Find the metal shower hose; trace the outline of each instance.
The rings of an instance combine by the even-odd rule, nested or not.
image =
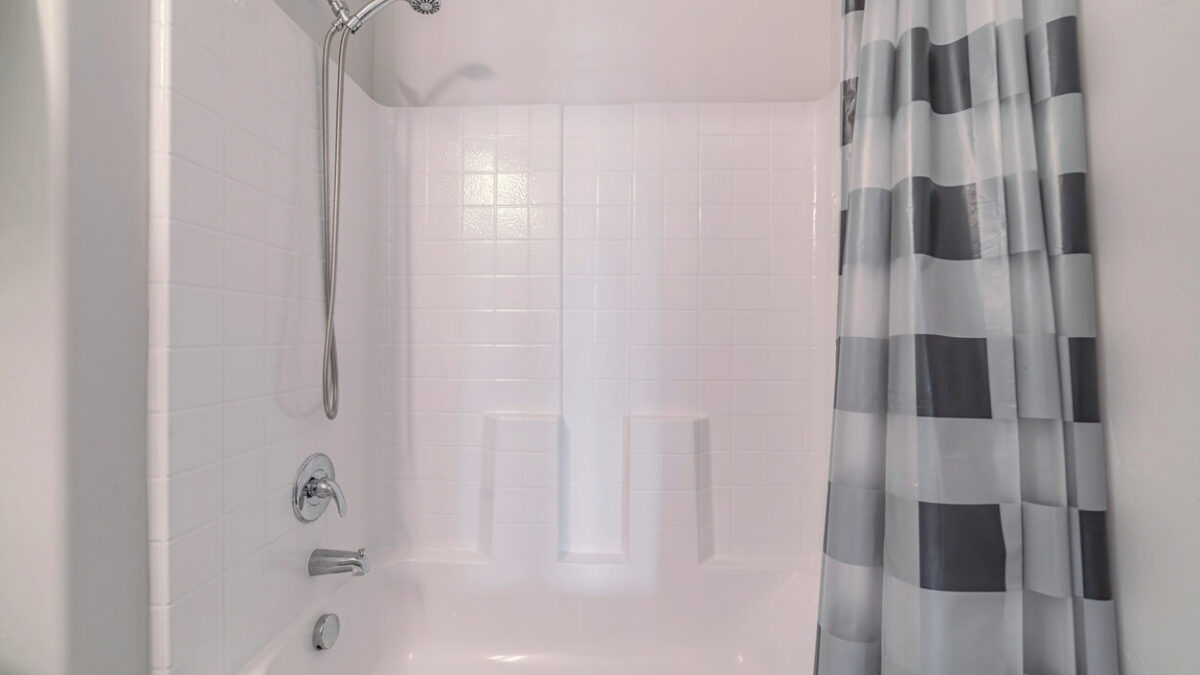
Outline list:
[[[339,376],[334,317],[338,260],[338,238],[340,198],[345,57],[350,31],[335,23],[327,33],[323,45],[321,73],[322,116],[321,121],[322,159],[322,187],[323,205],[325,320],[322,383],[323,403],[326,416],[331,420],[337,416],[339,403]],[[334,126],[333,157],[333,169],[330,173],[329,118],[329,98],[328,93],[329,55],[332,39],[339,29],[342,33],[338,54],[337,69],[336,106]]]

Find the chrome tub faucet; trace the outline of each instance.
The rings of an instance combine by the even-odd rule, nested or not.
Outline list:
[[[369,570],[369,564],[365,549],[360,548],[357,552],[353,551],[322,549],[316,549],[310,555],[307,568],[309,576],[316,576],[345,573],[349,572],[356,576],[364,576]]]

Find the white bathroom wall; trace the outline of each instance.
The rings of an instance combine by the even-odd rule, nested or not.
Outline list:
[[[798,560],[814,517],[819,517],[823,481],[818,469],[824,438],[823,382],[832,376],[819,366],[830,352],[828,340],[816,351],[832,307],[829,284],[816,284],[819,272],[831,277],[831,268],[813,262],[832,242],[817,210],[817,130],[828,107],[821,104],[711,103],[619,106],[567,106],[564,114],[564,412],[570,440],[568,454],[569,551],[621,552],[622,512],[609,506],[622,500],[623,420],[629,415],[698,415],[707,420],[707,449],[699,474],[701,499],[712,503],[713,526],[702,539],[715,556]],[[664,466],[664,476],[693,475],[683,467]]]
[[[1200,50],[1194,31],[1200,24],[1200,4],[1192,2],[1142,2],[1133,0],[1080,3],[1080,35],[1090,150],[1090,206],[1099,306],[1102,398],[1109,456],[1111,496],[1109,516],[1123,671],[1130,675],[1181,674],[1195,672],[1194,637],[1200,624],[1200,585],[1195,570],[1200,552],[1200,502],[1196,498],[1200,475],[1199,436],[1195,422],[1200,386],[1200,266],[1195,259],[1200,243],[1200,135],[1193,112],[1200,106],[1200,93],[1192,84]]]
[[[388,439],[393,461],[391,491],[400,526],[398,547],[421,555],[452,556],[487,554],[491,522],[493,465],[484,449],[485,413],[509,411],[558,412],[560,379],[560,290],[559,255],[561,158],[560,109],[555,106],[396,109],[396,141],[390,178],[392,204],[390,352],[393,364],[395,426]]]
[[[381,126],[381,109],[351,82],[347,82],[338,314],[342,410],[334,423],[324,419],[320,386],[323,322],[318,123],[318,47],[270,0],[231,3],[155,0],[153,34],[151,177],[149,438],[151,663],[155,673],[235,673],[304,609],[346,581],[346,577],[308,578],[303,567],[311,549],[374,547],[382,512],[377,506],[381,423],[385,200],[379,179],[390,126]],[[341,520],[332,508],[315,524],[299,524],[290,507],[292,483],[303,458],[317,451],[330,455],[349,503],[349,516]]]
[[[399,109],[391,187],[393,271],[389,348],[394,354],[394,467],[398,544],[411,558],[487,558],[507,525],[555,526],[559,557],[566,562],[619,563],[627,559],[631,527],[667,527],[693,531],[692,559],[813,569],[820,549],[832,373],[836,229],[836,100],[811,103],[439,107]]]

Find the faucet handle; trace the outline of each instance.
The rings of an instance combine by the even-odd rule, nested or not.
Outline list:
[[[316,453],[306,459],[296,477],[292,495],[293,511],[297,518],[304,523],[313,522],[322,515],[331,499],[336,502],[340,516],[345,518],[347,509],[345,495],[336,481],[332,462],[326,454]]]
[[[335,480],[331,477],[319,478],[314,476],[307,484],[305,490],[309,497],[314,497],[320,499],[328,499],[332,498],[337,505],[339,516],[344,518],[346,515],[346,500],[343,491]]]

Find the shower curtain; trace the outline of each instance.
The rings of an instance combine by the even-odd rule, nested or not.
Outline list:
[[[1107,552],[1105,459],[1099,412],[1094,291],[1085,195],[1086,164],[1075,1],[1062,0],[844,0],[843,172],[836,393],[816,664],[817,674],[1117,674],[1116,632]]]

